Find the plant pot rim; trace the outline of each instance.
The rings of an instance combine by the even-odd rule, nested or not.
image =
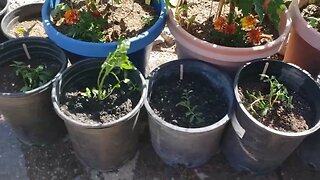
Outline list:
[[[9,5],[9,0],[6,0],[6,2],[7,2],[5,6],[0,12],[0,16],[4,14],[8,9]]]
[[[212,124],[208,126],[197,128],[187,128],[174,125],[160,118],[154,111],[151,107],[147,97],[146,96],[144,103],[144,105],[150,115],[155,119],[157,124],[162,125],[162,127],[164,127],[183,133],[187,133],[198,134],[205,133],[212,130],[217,128],[225,124],[230,120],[234,113],[234,105],[233,107],[234,102],[233,101],[228,103],[228,110],[226,114],[219,120],[213,124]],[[160,69],[165,68],[172,65],[173,64],[190,63],[196,63],[209,64],[203,61],[192,59],[179,59],[177,60],[171,61],[167,63],[163,64],[159,66],[155,69],[152,71],[154,72],[158,71]],[[229,82],[230,84],[230,89],[231,87],[231,82],[230,78],[221,71],[212,66],[211,65],[212,70],[213,70],[219,73],[224,77],[226,81],[224,82]],[[147,82],[149,82],[151,77],[150,76],[147,78]],[[149,88],[149,84],[147,87],[147,93]]]
[[[15,39],[17,38],[11,35],[5,31],[3,30],[6,29],[7,29],[7,25],[4,24],[4,21],[7,19],[13,14],[20,11],[23,11],[24,8],[28,8],[30,6],[42,6],[43,4],[43,2],[35,2],[31,3],[25,4],[11,11],[4,16],[1,22],[1,29],[4,35],[9,39]],[[41,12],[41,8],[39,12],[40,14]],[[39,17],[41,17],[40,15]],[[12,18],[11,20],[13,20]]]
[[[253,52],[251,51],[261,51],[268,48],[273,48],[277,46],[281,46],[290,30],[291,25],[292,21],[287,9],[284,12],[286,19],[284,32],[279,35],[279,37],[274,40],[263,45],[256,46],[250,47],[231,47],[214,44],[200,39],[194,36],[188,32],[179,25],[175,19],[173,12],[173,10],[169,8],[168,13],[168,26],[176,29],[177,33],[173,31],[171,31],[174,37],[180,36],[185,42],[189,41],[193,41],[189,45],[192,46],[196,49],[213,49],[217,52],[221,52],[222,55],[227,54],[227,55],[231,53],[232,54],[236,53],[241,54],[249,54]],[[239,57],[239,58],[226,59],[228,58],[221,59],[224,61],[231,62],[243,62],[244,60]],[[193,45],[196,44],[197,46]]]
[[[57,79],[53,84],[51,96],[53,106],[57,114],[67,123],[78,126],[79,127],[89,129],[99,129],[111,127],[117,125],[119,125],[119,123],[123,123],[129,120],[130,119],[138,113],[142,106],[147,93],[147,86],[144,77],[140,71],[135,68],[133,71],[135,71],[138,75],[141,81],[142,90],[140,99],[137,104],[134,108],[132,108],[134,109],[124,116],[114,121],[101,124],[88,124],[75,120],[72,118],[68,116],[63,112],[61,110],[59,104],[60,106],[60,101],[58,100],[57,93],[57,88],[59,85],[59,90],[61,90],[60,88],[62,84],[62,80],[64,75],[68,73],[78,66],[84,64],[89,64],[86,66],[90,66],[91,63],[103,62],[103,60],[95,58],[91,58],[90,60],[88,59],[81,61],[77,62],[71,66],[66,69],[61,75],[60,73]],[[61,96],[61,94],[58,95]],[[139,118],[139,116],[136,117]]]
[[[290,137],[305,136],[310,134],[316,131],[320,128],[320,121],[319,121],[311,128],[307,130],[299,132],[287,132],[279,131],[264,125],[250,114],[243,104],[242,105],[238,90],[238,81],[241,73],[243,69],[252,64],[262,62],[262,61],[272,63],[279,63],[289,67],[290,66],[302,72],[302,74],[305,74],[305,77],[309,79],[315,83],[315,82],[309,73],[308,73],[304,70],[302,70],[299,66],[281,61],[277,60],[270,60],[262,59],[264,60],[259,59],[251,62],[246,63],[241,69],[239,69],[235,77],[234,81],[234,85],[233,85],[236,102],[238,103],[240,108],[245,115],[253,122],[258,126],[263,129],[267,131],[278,135]],[[269,66],[271,65],[270,63]]]
[[[289,8],[289,12],[292,19],[292,23],[296,31],[299,35],[299,36],[304,38],[307,43],[318,50],[320,50],[320,42],[319,44],[320,38],[320,34],[317,30],[310,26],[307,22],[303,17],[300,10],[299,3],[302,2],[307,1],[305,0],[296,0],[292,1]]]
[[[42,12],[42,19],[45,30],[49,38],[53,40],[57,45],[68,51],[82,56],[93,57],[107,57],[107,53],[115,50],[118,44],[118,41],[109,42],[103,43],[82,41],[71,38],[56,30],[56,29],[52,24],[50,20],[50,13],[49,11],[53,8],[53,4],[50,3],[50,0],[46,0],[43,5]],[[160,9],[159,16],[157,20],[149,29],[142,33],[134,37],[128,38],[131,44],[131,45],[128,51],[128,54],[135,52],[141,49],[149,44],[153,42],[153,41],[161,32],[164,26],[167,14],[166,12],[166,8],[165,4],[163,0],[159,0]],[[91,47],[90,51],[79,51],[75,52],[72,47],[70,47],[64,44],[66,42],[71,42],[67,44],[73,44],[80,48],[84,50],[88,50],[88,47]],[[98,51],[104,51],[102,52]]]
[[[59,51],[59,53],[63,54],[64,58],[64,62],[60,62],[59,60],[61,66],[59,70],[56,74],[51,80],[44,84],[43,85],[31,90],[24,92],[20,92],[8,93],[0,92],[0,96],[15,98],[19,98],[22,97],[35,95],[44,91],[48,89],[56,80],[67,66],[67,59],[63,51],[58,47],[50,40],[46,38],[36,37],[22,37],[24,38],[11,39],[5,42],[0,44],[0,49],[4,49],[4,46],[20,43],[37,42],[45,43],[49,44],[54,47],[56,51]]]

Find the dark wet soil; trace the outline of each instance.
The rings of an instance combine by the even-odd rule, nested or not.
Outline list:
[[[24,62],[32,68],[35,68],[39,66],[39,65],[43,65],[47,71],[49,71],[52,76],[53,77],[54,77],[61,67],[61,63],[51,59],[47,57],[35,57],[31,56],[31,60],[28,60],[27,57],[21,57],[18,59],[14,59],[6,63],[1,64],[0,67],[0,92],[12,93],[16,92],[20,92],[20,89],[24,86],[24,82],[22,77],[16,75],[15,68],[11,66],[13,63],[13,61],[19,61]]]
[[[309,129],[312,125],[310,124],[315,116],[315,115],[310,104],[306,101],[304,97],[298,93],[288,89],[289,95],[293,97],[293,102],[292,100],[293,109],[289,108],[283,104],[276,103],[273,108],[266,116],[260,116],[256,115],[251,111],[249,106],[252,102],[249,99],[249,95],[245,92],[248,91],[251,93],[255,92],[256,96],[260,90],[264,97],[270,93],[269,89],[269,85],[260,81],[251,82],[247,82],[241,82],[239,85],[239,89],[240,97],[246,107],[251,114],[259,121],[266,126],[272,128],[276,130],[288,132],[300,132]]]
[[[171,76],[161,79],[154,85],[152,95],[150,99],[150,105],[158,116],[170,123],[181,127],[192,128],[204,127],[213,124],[221,119],[227,113],[228,107],[227,101],[222,90],[212,86],[206,78],[201,75],[192,73],[192,74],[185,73],[183,80],[178,79],[180,76]]]
[[[130,86],[124,83],[121,83],[121,87],[114,90],[110,96],[104,100],[101,101],[96,98],[89,98],[82,95],[81,93],[85,92],[87,87],[90,88],[96,87],[97,72],[92,75],[89,74],[85,77],[80,80],[72,80],[74,81],[73,85],[69,87],[65,90],[65,94],[61,100],[61,109],[65,114],[73,119],[81,122],[87,124],[102,124],[114,121],[126,115],[134,109],[140,99],[141,95],[140,91],[134,91],[130,90]],[[107,76],[104,88],[108,90],[116,82],[114,76]]]

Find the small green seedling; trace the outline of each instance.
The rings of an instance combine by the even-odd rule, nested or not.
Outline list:
[[[25,62],[12,61],[14,62],[14,64],[9,65],[15,68],[16,75],[22,77],[24,82],[24,86],[20,89],[21,92],[25,92],[32,89],[36,88],[46,83],[51,79],[52,79],[52,74],[46,70],[45,66],[44,65],[40,65],[35,68],[32,68],[24,63]]]
[[[110,96],[113,92],[115,89],[120,88],[122,83],[128,84],[130,86],[129,90],[138,90],[138,89],[135,84],[131,82],[131,80],[127,78],[127,74],[126,71],[121,71],[124,70],[130,70],[134,69],[132,62],[131,62],[126,54],[128,49],[129,49],[130,44],[129,40],[122,40],[124,41],[120,41],[115,51],[110,53],[107,58],[101,66],[97,81],[97,88],[93,88],[91,89],[87,87],[85,92],[81,93],[81,95],[90,98],[96,98],[100,101],[104,100]],[[108,76],[108,75],[112,75],[116,79],[116,83],[110,86],[107,90],[103,87],[105,87],[105,81]],[[117,75],[121,72],[125,73],[123,75],[124,77],[121,81]]]
[[[188,15],[188,11],[193,4],[191,3],[187,4],[184,2],[180,4],[176,7],[175,17],[179,23],[180,24],[184,24],[181,22],[185,22],[186,24],[186,28],[189,29],[189,28],[195,21],[196,15],[192,15],[190,18]]]
[[[152,25],[155,19],[153,16],[148,15],[148,16],[143,17],[141,20],[142,24],[145,26],[149,26],[151,23]]]
[[[273,109],[276,104],[281,104],[288,108],[292,109],[293,108],[292,101],[293,97],[289,96],[287,88],[282,84],[273,76],[269,77],[268,75],[264,74],[260,74],[261,78],[263,82],[269,83],[269,94],[263,95],[260,91],[256,93],[257,92],[252,92],[246,91],[247,96],[248,96],[251,103],[249,105],[249,110],[255,115],[262,117],[266,116]]]
[[[202,117],[202,113],[197,111],[198,107],[197,105],[192,105],[191,102],[192,95],[190,94],[194,91],[190,90],[190,91],[185,90],[182,95],[181,97],[181,101],[175,105],[177,106],[175,107],[179,107],[180,106],[186,108],[185,117],[189,119],[190,124],[198,124],[204,122],[203,118]]]
[[[15,31],[15,33],[19,35],[24,35],[22,34],[26,33],[26,30],[23,28],[17,28]]]

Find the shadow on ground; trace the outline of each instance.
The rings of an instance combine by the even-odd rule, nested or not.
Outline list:
[[[206,164],[199,168],[189,169],[182,167],[170,167],[163,163],[153,150],[150,140],[148,132],[146,128],[141,137],[139,151],[136,155],[133,160],[129,161],[116,172],[100,172],[93,170],[84,168],[76,158],[68,138],[61,142],[56,144],[40,147],[28,146],[20,143],[16,138],[9,125],[4,120],[0,120],[0,179],[65,179],[63,180],[72,179],[78,180],[87,179],[147,179],[161,179],[179,180],[198,179],[203,180],[207,179],[228,180],[253,180],[257,179],[266,180],[292,180],[304,179],[313,180],[320,179],[320,172],[313,171],[311,168],[305,167],[295,154],[288,159],[278,170],[268,175],[256,176],[238,173],[229,166],[222,154],[217,154]]]

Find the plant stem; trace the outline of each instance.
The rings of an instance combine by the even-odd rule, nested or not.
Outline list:
[[[228,18],[229,23],[232,23],[234,20],[235,12],[235,8],[236,4],[235,0],[230,0],[230,8]]]
[[[225,0],[220,0],[219,2],[217,11],[215,16],[214,19],[216,19],[221,16],[222,9],[225,3]]]

